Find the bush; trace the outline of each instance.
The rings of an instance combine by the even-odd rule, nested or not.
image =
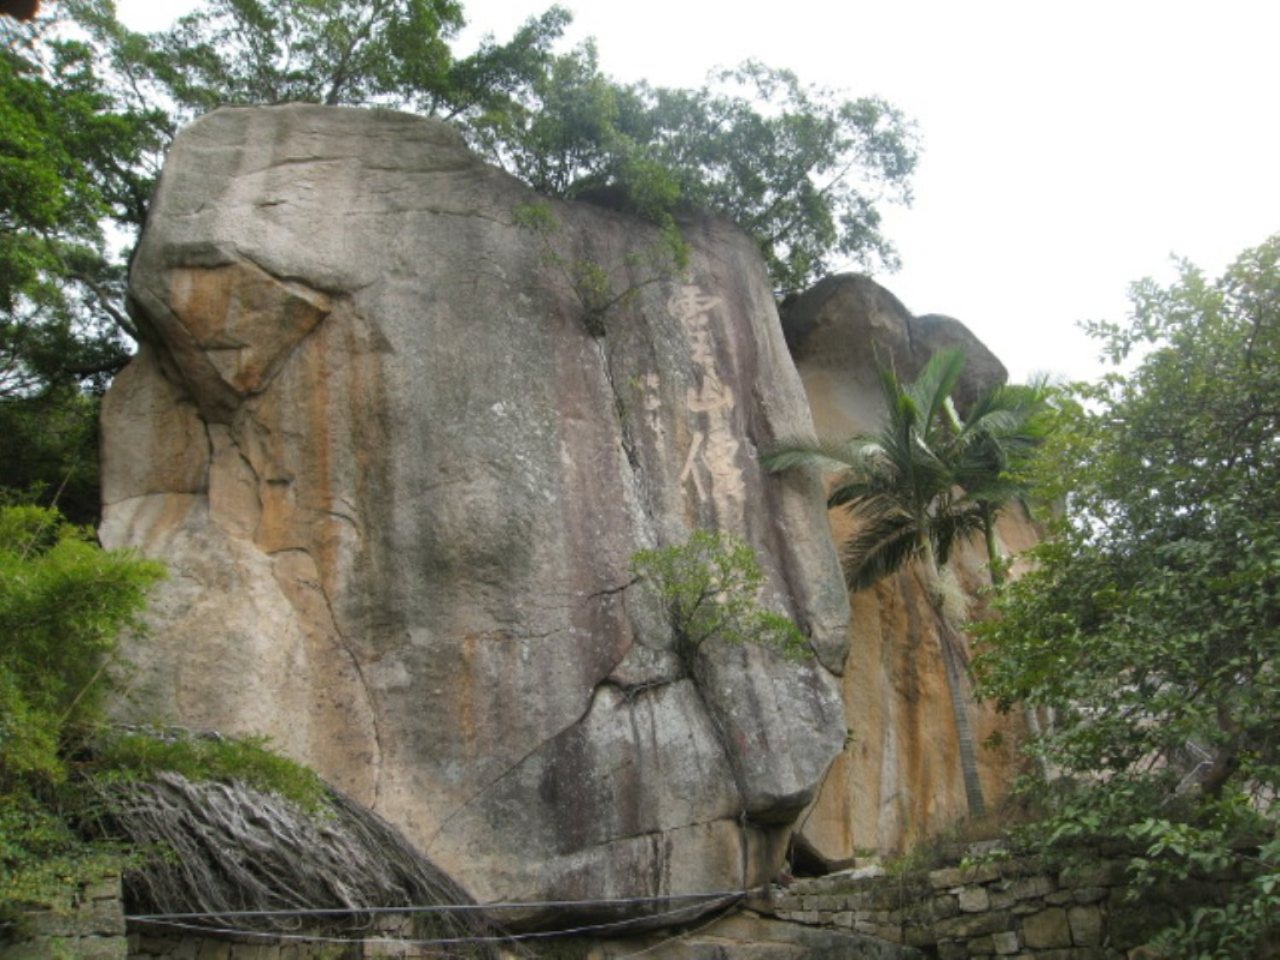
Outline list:
[[[0,793],[35,779],[52,784],[65,779],[67,754],[74,743],[82,742],[101,720],[103,698],[109,688],[108,670],[115,659],[120,631],[135,627],[149,587],[163,576],[162,566],[121,551],[104,551],[94,544],[90,530],[66,523],[52,507],[0,506],[0,702]]]
[[[789,618],[761,607],[760,598],[765,579],[754,550],[742,539],[730,534],[696,531],[684,545],[636,552],[631,561],[635,576],[650,581],[667,607],[676,636],[677,652],[691,669],[697,651],[707,642],[750,643],[770,649],[789,659],[804,659],[812,655],[807,639]]]
[[[160,771],[177,773],[194,782],[211,781],[240,782],[258,791],[277,794],[310,814],[320,813],[327,809],[328,792],[323,781],[310,769],[272,752],[265,737],[235,739],[213,734],[194,736],[187,732],[142,731],[119,734],[104,738],[96,750],[96,760],[103,768],[97,779],[109,783],[152,779]]]

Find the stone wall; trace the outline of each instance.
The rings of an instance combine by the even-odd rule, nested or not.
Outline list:
[[[355,960],[359,958],[379,956],[411,957],[418,955],[405,952],[403,945],[396,943],[397,952],[386,952],[379,954],[361,951],[360,945],[350,945],[249,938],[228,939],[192,934],[181,936],[155,936],[135,932],[129,936],[128,960]]]
[[[26,939],[0,948],[0,957],[4,960],[61,960],[66,957],[81,960],[125,960],[127,953],[120,879],[118,875],[106,875],[94,881],[69,887],[62,895],[25,912],[20,928]]]
[[[967,868],[951,867],[912,877],[860,876],[859,870],[799,881],[786,888],[775,887],[770,899],[751,904],[758,912],[805,925],[844,928],[915,947],[942,960],[1013,958],[1023,960],[1110,960],[1143,955],[1137,949],[1171,920],[1170,897],[1148,894],[1136,901],[1126,880],[1124,861],[1103,860],[1086,867],[1050,872],[1033,860],[1003,860]]]
[[[1131,960],[1148,955],[1140,947],[1171,920],[1177,891],[1158,891],[1135,899],[1126,881],[1124,861],[1106,859],[1087,866],[1051,872],[1032,859],[1006,859],[966,868],[952,867],[901,877],[863,869],[799,880],[787,887],[772,887],[768,897],[750,901],[748,910],[704,932],[712,939],[705,945],[663,933],[648,947],[664,958],[703,957],[705,947],[786,945],[780,955],[792,956],[797,944],[819,956],[853,956],[882,960],[920,955],[948,960]],[[0,960],[354,960],[438,956],[431,947],[412,945],[408,917],[388,915],[361,941],[346,943],[269,937],[225,937],[132,928],[126,940],[118,876],[69,890],[66,897],[28,914],[29,940],[0,949]],[[618,955],[604,942],[577,942],[582,956],[630,955],[637,942],[628,940]],[[804,941],[803,928],[824,929],[849,941],[817,944]]]
[[[379,918],[374,927],[363,935],[364,939],[347,942],[327,940],[324,932],[301,930],[285,936],[215,936],[192,932],[180,935],[165,932],[157,928],[150,931],[130,930],[128,960],[367,960],[390,957],[406,960],[441,956],[440,947],[416,946],[412,943],[412,917],[392,914]]]

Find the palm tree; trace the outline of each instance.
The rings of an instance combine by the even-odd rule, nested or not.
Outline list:
[[[953,465],[953,481],[963,492],[965,500],[976,513],[985,542],[992,585],[998,587],[1003,583],[1004,564],[997,545],[995,525],[998,514],[1011,503],[1021,503],[1025,508],[1029,484],[1023,472],[1039,446],[1044,442],[1048,428],[1043,414],[1049,407],[1050,389],[1047,379],[1040,377],[1025,385],[1005,385],[985,392],[967,414],[967,430],[962,444],[958,447]]]
[[[994,581],[999,577],[994,528],[996,513],[1019,489],[1008,479],[1009,469],[1035,441],[1026,427],[1043,400],[1043,388],[998,388],[983,395],[963,421],[951,400],[966,359],[959,348],[935,352],[914,382],[903,384],[892,370],[880,370],[886,417],[877,433],[856,435],[842,442],[789,441],[776,446],[763,461],[774,472],[811,464],[839,474],[827,504],[847,507],[861,523],[842,549],[848,587],[863,590],[914,560],[938,622],[940,640],[960,746],[961,769],[971,815],[985,812],[965,688],[969,685],[956,622],[947,614],[943,570],[955,543],[981,531],[986,536]]]

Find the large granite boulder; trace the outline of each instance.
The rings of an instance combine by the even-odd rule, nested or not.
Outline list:
[[[785,301],[780,312],[786,341],[803,379],[820,434],[838,436],[875,430],[884,410],[878,368],[893,369],[903,381],[913,379],[937,350],[958,346],[966,354],[966,365],[952,394],[962,410],[985,391],[1007,381],[1007,370],[997,357],[959,320],[941,315],[915,316],[889,291],[864,274],[840,274],[824,278],[808,290]]]
[[[838,685],[848,646],[848,604],[814,477],[765,474],[756,453],[778,437],[812,432],[807,402],[787,351],[762,263],[750,238],[714,219],[684,224],[693,257],[685,275],[657,265],[658,231],[632,218],[597,207],[550,203],[554,228],[540,233],[521,227],[516,213],[538,199],[524,185],[474,158],[448,125],[401,114],[297,105],[216,111],[185,129],[171,149],[131,274],[131,306],[146,342],[104,400],[104,543],[164,559],[171,574],[154,597],[149,636],[127,650],[138,671],[124,715],[238,734],[260,734],[390,820],[479,899],[563,899],[701,892],[761,883],[778,868],[792,820],[809,802],[847,734]],[[760,603],[792,617],[808,635],[814,656],[798,663],[756,646],[708,646],[697,672],[673,654],[673,627],[652,592],[629,568],[635,550],[681,543],[697,528],[736,533],[757,549],[768,578]],[[597,316],[571,280],[584,262],[601,270],[622,298]]]
[[[801,867],[824,869],[852,865],[861,854],[899,852],[969,814],[958,756],[962,731],[958,727],[936,618],[919,577],[910,566],[867,590],[851,594],[851,645],[841,678],[846,725],[853,734],[830,770],[813,808],[804,815],[795,850]],[[961,409],[985,390],[1005,382],[1006,368],[960,321],[940,316],[914,317],[895,296],[868,277],[853,274],[830,277],[783,305],[784,331],[809,398],[818,436],[836,439],[876,430],[885,413],[877,366],[891,366],[903,379],[912,380],[937,349],[959,345],[968,359],[955,393]],[[983,795],[993,808],[1006,796],[1019,766],[1015,747],[1022,730],[1019,720],[969,699],[966,712],[969,737],[975,740]],[[983,589],[989,585],[984,547],[974,541],[953,551],[948,567],[973,601],[972,614],[980,615]],[[1035,543],[1038,531],[1019,510],[1008,510],[999,518],[997,531],[1005,554],[1017,554]],[[848,511],[838,507],[829,515],[835,542],[843,542],[854,529]]]

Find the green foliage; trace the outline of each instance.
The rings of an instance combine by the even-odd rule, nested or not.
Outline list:
[[[693,90],[617,84],[600,71],[594,46],[587,44],[558,58],[506,108],[477,118],[472,127],[473,140],[494,159],[540,190],[556,196],[592,199],[632,211],[664,225],[681,209],[712,210],[737,222],[759,242],[777,290],[798,290],[826,272],[835,257],[896,266],[892,248],[879,231],[879,198],[909,202],[908,181],[917,159],[914,131],[898,111],[878,99],[841,100],[830,91],[806,87],[792,74],[753,62],[714,74],[706,86]]]
[[[98,447],[100,397],[73,384],[49,385],[30,396],[0,398],[0,460],[4,465],[0,475],[0,503],[4,500],[6,488],[23,499],[57,506],[60,512],[76,523],[91,524],[97,520],[100,510]]]
[[[1249,955],[1276,935],[1277,918],[1280,914],[1280,841],[1273,840],[1258,849],[1251,877],[1234,891],[1234,895],[1224,904],[1198,905],[1158,937],[1155,944],[1172,956],[1182,955],[1204,960],[1228,960]],[[1239,851],[1223,850],[1223,855],[1235,859]]]
[[[115,654],[118,632],[134,625],[143,605],[147,588],[164,574],[158,564],[96,547],[88,531],[65,523],[53,509],[28,506],[0,507],[0,638],[0,697],[6,709],[0,719],[0,791],[36,776],[55,782],[65,775],[63,753],[69,743],[84,738],[100,720],[102,699],[108,687],[106,670]]]
[[[19,298],[41,290],[43,276],[61,269],[63,258],[102,254],[101,220],[115,211],[111,208],[126,186],[105,167],[112,151],[126,145],[114,119],[100,114],[111,107],[94,72],[90,52],[83,45],[58,40],[39,45],[20,28],[11,24],[0,26],[7,44],[0,58],[0,130],[0,225],[0,308],[12,312]]]
[[[61,809],[58,796],[38,796],[30,790],[0,791],[0,924],[17,921],[21,904],[54,902],[70,886],[119,872],[130,860],[128,854],[109,841],[88,842],[76,831]]]
[[[517,226],[530,231],[537,237],[543,262],[560,272],[581,307],[583,324],[592,336],[601,337],[606,334],[606,320],[612,312],[627,308],[645,286],[676,279],[688,265],[689,249],[674,221],[662,228],[660,240],[636,254],[628,256],[617,271],[610,271],[594,259],[569,257],[559,252],[559,232],[561,225],[546,201],[518,205],[514,212],[514,221]]]
[[[1216,284],[1185,263],[1178,281],[1166,289],[1146,280],[1132,288],[1133,316],[1127,325],[1095,324],[1091,330],[1114,361],[1137,358],[1135,370],[1077,390],[1081,403],[1063,410],[1064,437],[1050,449],[1051,466],[1065,473],[1067,515],[1051,540],[1035,550],[1035,569],[1003,592],[1000,618],[978,627],[986,649],[977,662],[986,693],[1006,707],[1019,701],[1052,709],[1056,722],[1034,746],[1062,776],[1035,786],[1051,813],[1040,834],[1049,842],[1088,836],[1121,838],[1142,847],[1141,868],[1184,875],[1221,861],[1248,862],[1258,878],[1237,890],[1229,924],[1218,907],[1197,913],[1195,938],[1234,929],[1232,944],[1262,936],[1258,918],[1273,908],[1276,877],[1274,796],[1280,787],[1280,683],[1275,666],[1280,647],[1280,326],[1280,236],[1244,254]],[[1204,956],[1233,955],[1234,946],[1202,950]]]
[[[144,152],[154,143],[152,114],[124,110],[106,90],[87,45],[49,37],[42,27],[26,27],[0,17],[0,207],[0,464],[0,487],[25,490],[37,485],[69,494],[63,501],[78,520],[96,518],[96,404],[85,401],[82,392],[100,393],[111,374],[127,362],[129,325],[122,306],[126,264],[107,244],[105,226],[112,222],[141,224],[152,177],[142,164]]]
[[[736,535],[698,530],[684,544],[660,549],[638,551],[631,560],[635,576],[651,583],[667,609],[676,634],[677,651],[686,665],[692,666],[700,649],[707,643],[752,644],[769,649],[788,659],[801,660],[812,655],[806,638],[789,618],[761,607],[760,596],[765,579],[754,549]]]
[[[166,30],[151,34],[133,33],[117,20],[113,0],[65,0],[73,19],[90,33],[101,60],[108,61],[118,82],[115,90],[136,107],[169,106],[168,138],[182,123],[220,106],[294,102],[390,107],[466,122],[505,108],[513,96],[545,72],[552,59],[550,48],[569,22],[569,14],[556,6],[526,21],[504,45],[486,37],[474,54],[455,59],[447,41],[464,24],[461,5],[453,0],[207,0]]]
[[[86,840],[86,828],[110,820],[110,804],[120,785],[150,779],[161,771],[173,771],[193,780],[240,781],[260,790],[277,793],[312,815],[327,811],[327,788],[314,773],[267,750],[264,739],[230,740],[221,737],[112,732],[103,728],[103,704],[122,665],[117,655],[119,633],[135,627],[149,587],[164,575],[161,565],[118,551],[104,551],[95,544],[89,530],[68,523],[52,508],[0,504],[0,920],[7,919],[17,903],[45,901],[65,886],[118,870],[141,851],[129,851],[107,839]]]
[[[110,844],[84,842],[72,825],[85,798],[69,784],[73,758],[99,723],[119,631],[135,624],[148,587],[163,574],[158,564],[96,547],[88,530],[68,524],[52,509],[30,506],[0,506],[0,726],[0,903],[48,897],[66,879],[100,874],[105,863],[119,860]]]
[[[178,19],[171,29],[149,36],[133,34],[115,20],[114,3],[104,0],[75,0],[67,5],[77,20],[92,29],[98,39],[108,44],[118,68],[136,83],[153,85],[163,91],[186,117],[226,105],[298,102],[402,105],[418,97],[435,95],[447,87],[451,58],[446,38],[462,25],[461,7],[451,0],[210,0]]]
[[[107,783],[150,779],[162,771],[177,773],[192,781],[241,782],[260,791],[278,794],[309,813],[322,813],[327,809],[328,793],[324,782],[310,769],[270,751],[267,738],[257,737],[234,739],[213,735],[193,736],[185,732],[145,731],[110,735],[103,738],[95,751],[95,760],[103,770],[98,779]]]

